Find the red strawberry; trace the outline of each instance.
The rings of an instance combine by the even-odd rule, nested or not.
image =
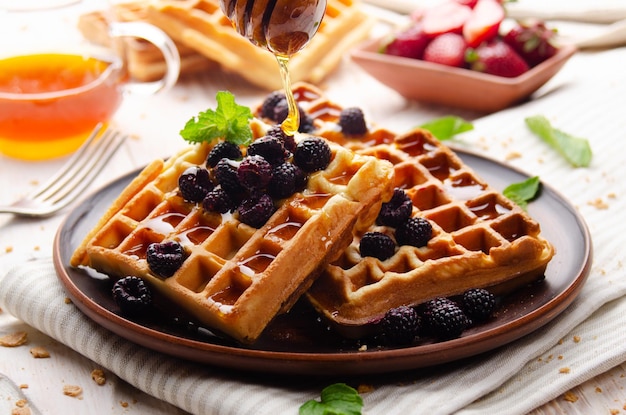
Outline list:
[[[437,37],[430,42],[424,51],[423,60],[427,61],[455,67],[463,67],[465,64],[465,55],[467,48],[467,44],[463,36],[455,33],[446,33]]]
[[[384,48],[384,53],[391,55],[417,59],[421,59],[425,48],[430,40],[430,38],[423,32],[421,23],[416,23],[410,27],[396,34],[392,41]]]
[[[478,0],[470,16],[463,27],[462,33],[470,47],[477,47],[482,43],[495,38],[498,33],[499,27],[505,16],[505,12],[503,6],[496,0]]]
[[[467,59],[471,66],[471,69],[489,74],[505,77],[516,77],[528,71],[529,67],[522,57],[517,54],[514,49],[499,39],[483,44],[474,50],[469,51],[467,55]]]
[[[556,54],[558,47],[556,43],[556,30],[551,30],[546,27],[544,22],[537,19],[529,19],[525,21],[518,21],[516,25],[508,32],[504,35],[504,41],[517,51],[526,61],[532,67],[540,63]]]
[[[454,32],[460,34],[466,21],[472,13],[472,9],[468,6],[462,5],[454,1],[447,1],[424,11],[421,18],[424,32],[429,36],[434,37],[446,33]]]
[[[474,8],[478,0],[455,0],[456,2],[460,4],[465,5],[471,8]]]

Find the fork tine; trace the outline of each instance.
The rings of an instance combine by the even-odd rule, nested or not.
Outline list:
[[[58,172],[57,172],[41,186],[35,189],[34,193],[27,195],[27,197],[36,198],[40,198],[44,193],[49,193],[51,189],[57,188],[56,184],[72,171],[77,162],[90,147],[93,141],[98,137],[102,130],[102,124],[98,124],[84,143],[67,161]]]
[[[91,147],[91,152],[81,158],[78,162],[70,180],[67,180],[63,186],[56,192],[48,196],[48,201],[54,203],[56,210],[61,209],[80,196],[84,191],[93,181],[122,144],[128,136],[117,131],[112,132],[109,130],[95,143]]]
[[[107,129],[100,138],[89,142],[86,146],[81,147],[78,157],[72,158],[62,170],[62,173],[58,175],[56,182],[43,191],[33,198],[43,202],[53,203],[64,196],[62,195],[75,186],[74,182],[81,179],[86,174],[81,171],[91,166],[93,157],[97,156],[101,151],[101,147],[105,148],[109,143],[109,138],[111,131]]]

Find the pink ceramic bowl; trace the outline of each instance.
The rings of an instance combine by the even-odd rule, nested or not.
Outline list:
[[[553,77],[576,51],[576,47],[572,45],[562,45],[556,55],[515,78],[507,78],[482,73],[466,69],[445,66],[420,60],[387,55],[378,52],[381,42],[380,38],[364,43],[351,52],[351,58],[373,77],[407,98],[425,102],[440,104],[483,112],[494,112],[508,107],[524,100]]]

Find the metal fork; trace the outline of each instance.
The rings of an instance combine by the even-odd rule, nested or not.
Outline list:
[[[44,184],[17,201],[7,206],[0,206],[0,213],[10,213],[20,216],[36,218],[50,216],[59,211],[81,196],[86,189],[90,185],[128,136],[118,131],[110,129],[103,130],[102,126],[98,125],[86,141],[73,155],[59,171]]]

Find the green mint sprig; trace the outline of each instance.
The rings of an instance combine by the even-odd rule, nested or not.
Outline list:
[[[574,167],[588,167],[591,161],[592,153],[589,143],[586,139],[573,136],[560,130],[553,128],[547,118],[540,115],[536,115],[525,119],[526,124],[530,130],[558,152]]]
[[[451,139],[456,135],[468,131],[473,130],[473,124],[457,116],[445,116],[427,122],[419,126],[419,127],[430,131],[438,140],[442,141]]]
[[[540,181],[538,175],[527,179],[521,182],[514,183],[506,187],[503,191],[504,196],[505,196],[520,206],[521,208],[526,209],[528,202],[535,198],[539,189]]]
[[[361,410],[363,406],[363,401],[361,397],[355,389],[343,383],[336,383],[324,388],[321,393],[321,401],[314,400],[310,400],[301,405],[299,411],[299,415],[361,415]]]
[[[216,95],[217,107],[215,110],[209,109],[200,113],[195,117],[191,118],[180,132],[180,134],[185,140],[193,143],[210,142],[216,139],[220,138],[238,145],[248,145],[252,140],[252,131],[248,122],[253,116],[250,108],[236,104],[234,96],[232,93],[225,91],[219,91]]]

